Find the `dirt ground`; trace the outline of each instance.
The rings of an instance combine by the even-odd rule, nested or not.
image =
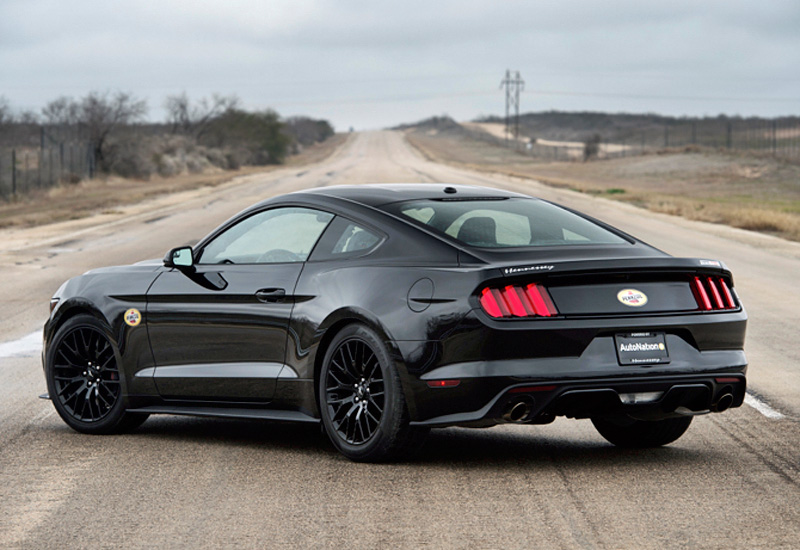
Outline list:
[[[475,169],[533,178],[550,185],[601,195],[660,212],[773,234],[800,242],[800,166],[770,157],[699,149],[668,150],[648,155],[588,162],[549,162],[545,159],[533,158],[509,149],[460,135],[453,135],[446,132],[435,133],[411,130],[405,134],[410,143],[430,159]]]
[[[20,196],[9,202],[0,201],[0,227],[26,227],[82,218],[96,214],[114,214],[120,206],[137,203],[147,198],[205,187],[215,187],[238,177],[269,172],[285,167],[295,167],[318,163],[327,158],[347,140],[348,134],[338,134],[327,140],[307,148],[299,154],[289,157],[284,165],[256,166],[244,167],[238,170],[223,170],[194,174],[184,174],[168,178],[154,177],[148,180],[135,180],[116,177],[103,177],[74,184],[65,183],[53,188]]]

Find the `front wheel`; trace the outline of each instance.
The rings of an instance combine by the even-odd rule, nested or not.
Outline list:
[[[125,410],[116,348],[107,325],[91,315],[78,315],[66,321],[55,334],[47,351],[45,372],[50,397],[57,412],[68,425],[79,432],[93,434],[117,433],[133,429],[145,421],[149,415],[129,413]]]
[[[620,419],[613,419],[597,417],[591,419],[597,431],[607,440],[616,446],[628,448],[646,448],[662,446],[673,442],[679,438],[685,433],[692,421],[692,416],[670,418],[654,421],[643,421],[630,418]]]
[[[376,333],[365,325],[355,324],[346,327],[335,336],[325,355],[319,379],[320,410],[325,431],[336,448],[348,458],[355,461],[376,462],[401,458],[411,453],[423,443],[429,430],[410,426],[406,402],[399,375],[385,345]]]

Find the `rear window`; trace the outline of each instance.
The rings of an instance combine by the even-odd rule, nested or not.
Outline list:
[[[391,204],[384,207],[388,211],[401,215],[470,246],[492,248],[609,244],[624,244],[626,240],[601,226],[569,211],[546,202],[534,199],[516,198],[488,199],[461,200],[418,200]]]

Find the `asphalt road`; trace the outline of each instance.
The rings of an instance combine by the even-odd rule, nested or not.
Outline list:
[[[472,172],[428,162],[393,132],[355,134],[341,150],[323,164],[246,177],[223,186],[162,198],[83,220],[28,230],[3,230],[0,234],[0,453],[0,548],[286,547],[291,548],[800,548],[800,350],[798,346],[800,246],[766,236],[645,212],[626,205],[542,186],[534,182]],[[503,426],[485,430],[447,429],[434,431],[422,453],[411,463],[387,465],[354,464],[339,456],[315,427],[263,423],[154,416],[132,435],[95,437],[73,433],[59,420],[50,403],[35,397],[45,390],[37,345],[49,298],[63,280],[94,267],[160,257],[171,247],[194,242],[226,218],[255,201],[278,193],[325,184],[437,181],[508,187],[568,204],[620,227],[673,254],[724,260],[736,274],[736,285],[751,317],[746,351],[750,361],[751,404],[722,414],[697,417],[687,434],[674,444],[657,450],[627,451],[608,446],[588,422],[561,419],[546,427]]]

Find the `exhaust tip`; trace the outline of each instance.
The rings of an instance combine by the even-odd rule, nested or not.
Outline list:
[[[730,393],[726,393],[721,396],[713,406],[712,409],[715,412],[722,412],[730,408],[733,402],[733,395]]]
[[[529,416],[532,409],[532,404],[530,400],[526,399],[521,399],[510,404],[506,410],[502,418],[506,421],[515,423],[524,421]]]

